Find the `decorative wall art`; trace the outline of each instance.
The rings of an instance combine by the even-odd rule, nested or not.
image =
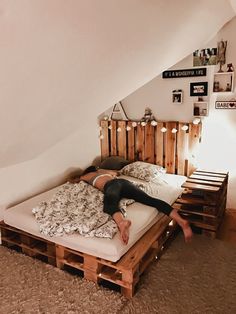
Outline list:
[[[173,90],[172,93],[172,101],[173,103],[177,103],[181,104],[183,101],[183,94],[182,90]]]
[[[207,48],[205,49],[193,51],[193,66],[202,66],[215,65],[218,63],[217,54],[217,48]]]
[[[214,74],[213,85],[213,92],[232,92],[233,90],[234,72],[219,72]]]
[[[123,107],[121,102],[119,102],[115,104],[110,115],[109,120],[123,120],[127,121],[128,119],[128,118]]]
[[[196,116],[207,116],[208,114],[208,103],[206,102],[195,102],[193,105],[193,115]]]
[[[222,41],[218,42],[218,51],[217,58],[219,65],[220,63],[220,68],[218,72],[221,73],[219,72],[224,72],[222,68],[222,67],[226,62],[226,55],[227,41],[220,40]]]
[[[236,109],[236,100],[231,100],[233,101],[216,101],[215,104],[215,108],[218,109]]]
[[[190,83],[190,96],[207,96],[208,92],[208,82],[193,82],[195,83]]]
[[[207,72],[207,69],[205,68],[197,68],[193,69],[189,69],[177,70],[172,70],[164,71],[162,74],[162,78],[176,78],[187,77],[191,77],[206,76]]]

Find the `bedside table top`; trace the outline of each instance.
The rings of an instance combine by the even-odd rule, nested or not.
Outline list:
[[[199,190],[213,192],[218,192],[222,186],[224,182],[228,177],[228,172],[218,172],[198,169],[192,173],[182,185],[183,188],[186,188],[194,190]]]

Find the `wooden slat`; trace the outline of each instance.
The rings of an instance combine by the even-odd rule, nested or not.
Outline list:
[[[182,205],[180,204],[176,204],[176,202],[173,206],[174,209],[178,210],[179,213],[183,213],[191,215],[195,215],[197,216],[210,218],[215,219],[217,218],[212,214],[204,213],[205,212],[200,212],[196,210],[195,211],[192,207],[191,211],[190,209],[186,209],[182,208]]]
[[[200,170],[196,170],[195,172],[194,170],[194,174],[197,174],[209,176],[216,176],[223,177],[227,176],[227,173],[221,173],[205,171]]]
[[[127,158],[127,149],[126,132],[126,121],[119,121],[118,120],[117,127],[121,129],[121,131],[116,133],[118,138],[117,140],[118,146],[118,156],[122,157]]]
[[[188,177],[192,179],[197,179],[216,182],[223,182],[225,179],[226,178],[213,176],[208,176],[197,174],[195,174],[195,171],[193,174]]]
[[[187,182],[186,181],[183,185],[182,183],[182,187],[195,190],[202,190],[206,191],[215,192],[219,191],[219,187],[212,186],[199,184]]]
[[[136,146],[136,156],[138,160],[143,161],[144,161],[144,155],[145,149],[144,142],[145,136],[144,138],[145,127],[144,127],[139,124],[137,126]]]
[[[172,133],[172,129],[177,127],[176,123],[174,122],[167,122],[166,125],[167,131],[165,134],[165,168],[166,168],[168,173],[176,174],[175,173],[175,164],[176,158],[175,160],[176,154],[176,133]]]
[[[132,127],[132,123],[130,120],[127,124],[131,129],[129,130],[127,135],[128,141],[127,145],[128,149],[128,160],[133,161],[135,160],[135,131],[136,129]]]
[[[189,126],[189,136],[188,159],[188,175],[192,174],[192,173],[196,168],[196,158],[198,145],[200,140],[201,130],[201,124],[198,124],[196,125],[192,123],[190,123]]]
[[[214,186],[219,186],[219,187],[223,184],[220,182],[208,181],[204,180],[189,178],[188,177],[187,182],[189,182],[199,184]]]
[[[112,120],[110,123],[110,128],[111,126],[110,133],[110,138],[111,146],[110,144],[111,150],[111,156],[116,156],[117,154],[117,124],[115,120]]]
[[[211,171],[197,169],[196,172],[199,172],[206,175],[213,175],[211,174],[215,175],[219,175],[220,177],[224,177],[228,175],[228,172],[227,172]]]
[[[192,204],[196,205],[211,206],[215,206],[216,204],[215,202],[202,199],[202,198],[191,196],[187,194],[183,194],[174,202],[177,203],[188,205],[192,205]]]
[[[154,127],[149,123],[145,126],[145,130],[144,147],[144,159],[145,161],[150,163],[154,163]]]
[[[109,156],[109,144],[108,127],[108,121],[101,121],[101,134],[103,137],[100,142],[101,146],[101,156],[102,160]]]
[[[187,173],[185,167],[186,163],[185,162],[186,157],[187,139],[186,131],[182,130],[181,128],[185,125],[187,124],[183,123],[180,123],[178,124],[177,143],[177,174],[180,175],[186,175]]]
[[[158,123],[155,132],[155,151],[156,159],[155,163],[161,166],[164,166],[164,160],[163,156],[164,150],[164,141],[163,132],[161,132],[161,128],[163,127],[163,123],[159,122]]]

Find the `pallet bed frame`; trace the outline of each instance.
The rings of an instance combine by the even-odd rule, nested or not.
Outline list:
[[[2,245],[16,249],[30,256],[38,258],[62,269],[68,266],[81,271],[85,278],[98,283],[104,280],[119,286],[123,295],[128,298],[133,297],[136,287],[141,275],[153,260],[160,257],[164,249],[173,237],[177,228],[177,224],[164,214],[129,250],[117,262],[113,262],[90,255],[62,246],[7,225],[2,221],[0,225],[2,240]],[[150,122],[143,126],[139,123],[136,128],[132,127],[132,121],[101,121],[101,133],[104,137],[101,141],[101,158],[102,160],[109,156],[122,156],[132,161],[139,160],[161,165],[167,168],[168,173],[185,175],[189,175],[195,169],[194,164],[194,158],[197,147],[200,141],[201,131],[201,125],[195,125],[191,123],[169,122],[158,122],[157,126],[152,126]],[[184,125],[189,126],[187,131],[181,130]],[[161,130],[162,126],[168,130],[164,133]],[[172,132],[173,128],[177,129],[177,133]],[[127,132],[127,125],[132,129]],[[120,131],[117,132],[118,127]]]

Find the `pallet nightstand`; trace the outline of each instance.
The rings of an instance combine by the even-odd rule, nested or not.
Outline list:
[[[188,220],[196,229],[201,231],[201,233],[214,238],[217,236],[217,232],[222,221],[224,215],[226,204],[228,177],[228,172],[221,172],[199,170],[193,171],[193,174],[188,177],[186,181],[182,186],[185,190],[183,194],[178,198],[174,204],[174,206],[184,218]]]

